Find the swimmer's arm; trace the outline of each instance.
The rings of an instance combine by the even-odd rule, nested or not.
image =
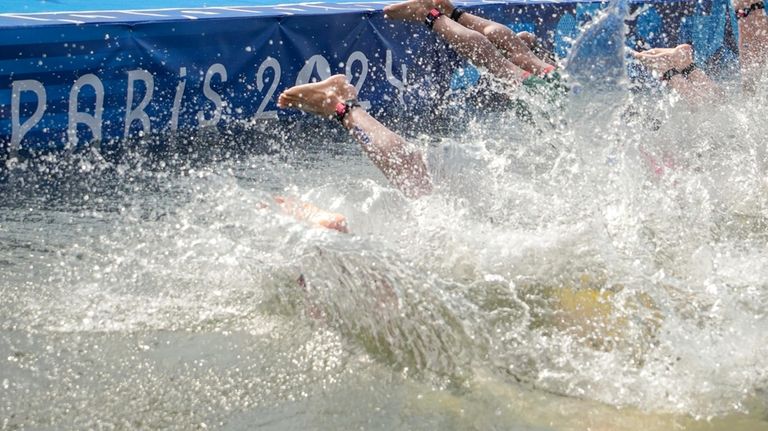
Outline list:
[[[486,36],[497,48],[501,49],[505,56],[514,64],[522,69],[535,74],[543,74],[555,67],[536,56],[529,45],[522,39],[510,28],[504,25],[465,13],[461,17],[459,21],[461,24],[466,14],[470,25],[464,25],[468,28],[478,27],[477,31]],[[535,44],[535,36],[532,43]]]
[[[281,196],[276,196],[273,198],[284,213],[292,216],[298,220],[306,222],[316,226],[334,230],[344,233],[349,233],[346,217],[341,214],[331,212],[320,208],[309,203]]]

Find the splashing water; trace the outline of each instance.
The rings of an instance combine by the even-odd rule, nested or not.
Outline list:
[[[587,89],[593,92],[598,91],[624,91],[627,81],[624,60],[625,52],[625,38],[627,27],[624,21],[628,16],[629,12],[628,0],[612,0],[608,7],[596,18],[583,29],[582,33],[572,46],[567,58],[565,68],[571,82],[578,87]]]
[[[47,186],[31,185],[23,172],[3,184],[0,339],[1,427],[73,428],[130,427],[324,428],[514,429],[765,429],[768,358],[768,190],[763,97],[692,109],[671,95],[648,101],[626,93],[610,101],[610,114],[581,123],[568,116],[554,128],[535,131],[509,113],[494,113],[468,124],[461,138],[411,139],[425,148],[437,190],[432,196],[413,202],[399,195],[342,134],[292,136],[296,144],[333,145],[336,153],[304,151],[299,158],[252,157],[169,173],[165,170],[129,172],[109,166]],[[290,195],[347,215],[353,234],[345,235],[299,223],[270,204],[272,194]],[[630,104],[642,114],[639,120],[619,115]],[[587,52],[578,43],[569,65]],[[577,97],[600,106],[585,88]],[[573,80],[589,73],[568,68]],[[652,129],[642,116],[656,119]]]
[[[570,88],[566,115],[573,130],[578,134],[583,130],[589,135],[595,126],[611,124],[611,119],[621,112],[626,103],[628,94],[628,82],[625,61],[625,37],[628,29],[624,21],[628,17],[629,5],[627,0],[613,0],[599,15],[583,28],[580,36],[575,40],[566,60],[564,69]]]

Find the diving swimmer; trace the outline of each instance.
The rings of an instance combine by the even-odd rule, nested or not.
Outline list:
[[[454,6],[449,0],[410,0],[405,2],[386,6],[384,12],[387,18],[414,22],[423,21],[459,54],[498,78],[516,85],[526,84],[526,80],[546,78],[556,75],[556,67],[533,53],[537,43],[528,33],[517,34],[508,27],[474,15]],[[392,184],[409,197],[418,198],[431,192],[432,184],[422,152],[375,119],[357,103],[357,92],[344,75],[337,75],[319,82],[300,85],[287,89],[279,96],[278,105],[282,109],[293,108],[340,121],[360,145],[365,153]],[[694,65],[691,45],[680,45],[673,48],[657,48],[642,52],[632,52],[635,58],[654,71],[675,90],[693,102],[702,103],[714,101],[722,95],[722,89],[709,77]],[[764,68],[768,55],[764,47],[768,41],[768,19],[763,12],[763,1],[735,0],[740,33],[739,41],[743,82],[746,91],[753,90],[755,81]]]

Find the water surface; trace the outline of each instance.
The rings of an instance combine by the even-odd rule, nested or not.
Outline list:
[[[564,113],[555,122],[539,117],[536,127],[518,120],[513,113],[491,113],[469,120],[463,133],[430,136],[408,135],[428,156],[437,192],[419,201],[409,201],[389,185],[345,134],[328,125],[324,134],[293,132],[286,140],[300,149],[272,156],[242,156],[171,166],[109,163],[89,154],[73,160],[59,173],[34,172],[20,164],[2,186],[0,214],[0,361],[2,428],[60,428],[389,429],[766,429],[768,266],[768,186],[760,98],[695,109],[671,95],[638,99],[627,92],[599,123]],[[348,216],[351,235],[311,227],[279,211],[270,199],[275,194],[292,196]]]

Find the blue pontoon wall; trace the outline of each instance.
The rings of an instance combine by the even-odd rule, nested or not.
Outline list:
[[[458,58],[422,26],[385,21],[379,3],[293,5],[268,7],[249,6],[221,8],[24,14],[0,14],[0,142],[0,162],[12,154],[28,155],[84,145],[91,141],[129,142],[123,138],[246,122],[270,122],[285,114],[275,107],[277,95],[286,87],[341,73],[346,74],[373,111],[383,113],[394,110],[423,109],[450,89],[472,84],[472,68],[457,69]],[[640,47],[672,45],[681,42],[694,42],[699,63],[730,61],[735,58],[735,22],[728,0],[686,1],[648,1],[631,23],[628,44]],[[519,30],[531,31],[543,39],[559,55],[564,55],[579,26],[605,4],[593,2],[538,2],[518,3],[464,3],[464,7]]]

